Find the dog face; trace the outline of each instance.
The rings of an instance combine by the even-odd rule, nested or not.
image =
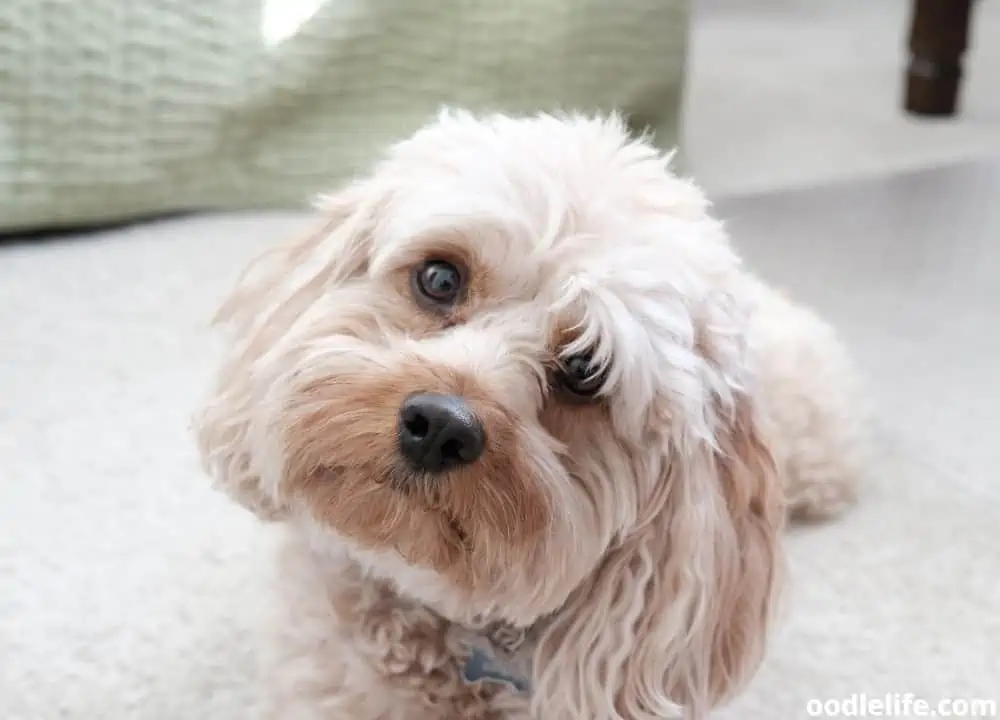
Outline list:
[[[612,119],[484,118],[450,113],[394,148],[372,174],[322,202],[326,222],[315,232],[258,260],[243,278],[221,313],[234,333],[216,393],[198,419],[203,456],[219,485],[261,516],[302,524],[320,551],[348,552],[370,572],[457,622],[487,617],[525,625],[554,612],[553,628],[541,646],[537,695],[629,717],[655,715],[672,702],[697,708],[726,694],[757,662],[775,576],[780,500],[745,358],[747,307],[738,264],[698,190],[669,173],[667,160]],[[612,656],[624,669],[608,670]],[[579,696],[588,682],[594,697]]]

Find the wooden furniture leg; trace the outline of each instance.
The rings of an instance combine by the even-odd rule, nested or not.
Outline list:
[[[911,13],[908,43],[910,55],[906,76],[904,107],[907,112],[923,116],[950,116],[956,113],[962,77],[962,62],[968,43],[973,0],[911,0]]]

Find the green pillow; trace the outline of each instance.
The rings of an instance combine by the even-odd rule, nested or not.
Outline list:
[[[539,110],[625,111],[639,129],[650,127],[664,149],[677,145],[686,42],[688,0],[199,0],[190,2],[130,2],[126,0],[4,0],[0,5],[0,231],[109,222],[181,210],[298,207],[368,166],[385,145],[410,133],[444,106],[520,112]]]

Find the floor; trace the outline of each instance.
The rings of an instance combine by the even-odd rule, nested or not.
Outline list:
[[[996,697],[1000,666],[1000,548],[995,529],[1000,510],[996,361],[1000,276],[1000,171],[986,166],[824,191],[753,197],[762,192],[1000,153],[1000,43],[980,43],[971,61],[964,113],[954,122],[908,120],[897,109],[903,0],[698,0],[689,99],[689,155],[697,177],[720,199],[719,207],[752,265],[816,306],[839,326],[868,374],[880,409],[881,455],[863,504],[839,523],[797,532],[790,544],[795,581],[767,664],[748,694],[720,716],[734,720],[806,718],[809,700],[912,693],[926,699]],[[203,321],[238,267],[253,251],[302,226],[298,217],[238,215],[156,223],[64,240],[0,246],[0,687],[0,716],[6,720],[177,720],[245,717],[252,698],[253,652],[247,638],[254,621],[263,537],[254,521],[209,490],[196,464],[186,424],[212,364]],[[979,35],[1000,38],[1000,1],[981,1]]]
[[[909,0],[694,0],[684,144],[693,174],[714,194],[744,193],[929,166],[939,163],[1000,152],[1000,0],[979,0],[974,11],[975,23],[960,116],[950,120],[920,120],[900,111]]]

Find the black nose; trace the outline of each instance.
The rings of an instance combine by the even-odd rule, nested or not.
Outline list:
[[[466,402],[458,396],[426,393],[411,396],[404,401],[400,411],[399,442],[401,453],[418,469],[434,473],[446,471],[455,467],[472,463],[482,455],[484,448],[485,436],[483,427]]]

